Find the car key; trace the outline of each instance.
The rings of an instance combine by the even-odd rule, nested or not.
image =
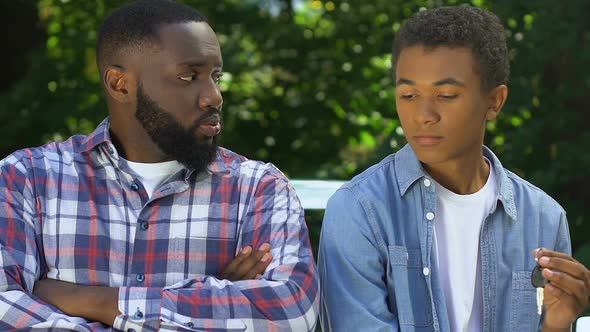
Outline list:
[[[538,265],[536,265],[531,274],[531,280],[532,284],[536,289],[536,295],[537,311],[540,316],[542,313],[542,309],[544,297],[544,287],[549,281],[543,277],[542,272],[542,268]]]

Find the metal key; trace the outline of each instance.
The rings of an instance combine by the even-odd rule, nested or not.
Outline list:
[[[537,311],[538,315],[541,315],[542,313],[542,309],[544,297],[544,289],[540,287],[539,287],[537,288],[536,289],[536,297]]]
[[[544,297],[544,288],[548,281],[543,277],[542,272],[542,268],[537,265],[533,270],[531,276],[531,280],[532,284],[536,289],[536,295],[537,311],[540,316],[542,313],[542,309]]]

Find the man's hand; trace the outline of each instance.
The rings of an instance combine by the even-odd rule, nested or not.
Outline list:
[[[91,286],[86,286],[50,279],[43,279],[36,282],[34,287],[33,294],[42,300],[56,307],[69,316],[76,317],[82,317],[88,320],[99,322],[112,326],[116,316],[120,314],[118,307],[118,288]]]
[[[544,303],[546,310],[543,331],[569,331],[572,323],[583,311],[588,302],[590,295],[590,271],[583,265],[570,256],[565,254],[545,249],[534,250],[533,255],[538,258],[538,263],[543,269],[543,276],[551,282],[544,287]]]
[[[233,281],[255,279],[260,278],[272,260],[272,256],[270,252],[271,247],[268,243],[264,243],[255,251],[249,246],[244,247],[238,255],[232,260],[221,274],[219,278]]]

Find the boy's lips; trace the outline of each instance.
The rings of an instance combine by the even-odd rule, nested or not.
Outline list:
[[[442,137],[440,136],[433,136],[422,135],[418,136],[413,137],[415,141],[419,144],[423,146],[429,146],[436,145],[442,141]]]

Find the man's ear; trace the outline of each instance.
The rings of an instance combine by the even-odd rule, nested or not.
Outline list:
[[[134,101],[136,83],[134,78],[124,67],[113,65],[109,65],[106,69],[103,75],[103,82],[107,95],[108,95],[115,100],[121,103],[128,103]]]
[[[505,85],[499,85],[490,91],[488,97],[488,106],[486,116],[487,121],[495,120],[498,115],[501,111],[507,99],[508,95],[508,87]]]

